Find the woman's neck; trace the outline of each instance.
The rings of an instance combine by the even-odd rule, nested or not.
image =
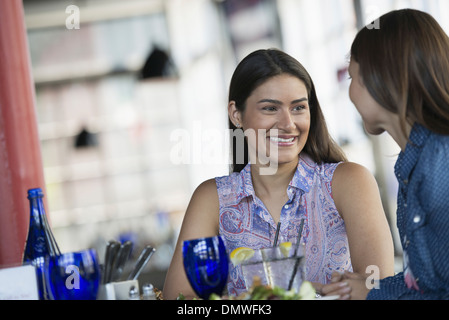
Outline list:
[[[285,193],[287,188],[295,173],[298,163],[299,162],[291,162],[283,164],[279,164],[275,173],[267,175],[265,174],[261,174],[261,170],[263,167],[257,165],[251,164],[251,173],[253,185],[256,195],[266,195],[275,194],[281,192]]]
[[[391,127],[386,129],[386,130],[391,136],[399,146],[403,153],[406,149],[406,148],[411,131],[412,131],[413,125],[406,122],[405,127],[405,133],[400,125],[391,126]]]

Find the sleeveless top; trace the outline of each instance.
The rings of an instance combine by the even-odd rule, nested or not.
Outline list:
[[[305,268],[306,280],[323,284],[330,283],[331,275],[334,271],[342,272],[344,270],[352,271],[347,235],[344,221],[337,210],[332,197],[331,183],[334,172],[339,163],[331,163],[317,164],[307,155],[303,153],[299,157],[297,169],[287,189],[288,200],[282,209],[280,219],[281,225],[278,243],[289,241],[294,244],[298,236],[300,221],[304,218],[304,224],[301,241],[305,243],[306,257]],[[258,249],[272,246],[276,230],[276,224],[263,203],[255,194],[251,176],[251,165],[249,164],[239,173],[233,173],[227,176],[215,178],[219,200],[219,233],[225,243],[228,253],[239,247],[246,247]],[[238,295],[247,290],[240,265],[235,267],[231,262],[229,266],[228,295]]]

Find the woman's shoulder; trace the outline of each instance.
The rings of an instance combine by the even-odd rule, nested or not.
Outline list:
[[[336,182],[343,185],[351,184],[356,182],[361,183],[368,181],[375,181],[373,174],[365,167],[357,163],[351,162],[341,162],[335,169],[333,177],[333,184]]]
[[[215,178],[216,187],[216,191],[220,202],[220,206],[225,206],[238,204],[244,195],[245,196],[252,187],[252,183],[249,171],[243,171],[239,173],[232,173],[229,175]]]
[[[432,162],[437,163],[441,161],[441,165],[446,164],[449,156],[449,136],[445,135],[438,135],[440,134],[431,133],[430,137],[427,141],[425,147],[422,158],[423,158],[428,162]],[[437,170],[442,169],[440,168],[436,168]]]
[[[337,167],[336,171],[352,174],[357,173],[367,173],[371,174],[369,170],[364,166],[360,164],[353,162],[346,161],[348,162],[343,162],[339,163],[338,167]]]
[[[239,188],[243,183],[245,172],[233,172],[228,175],[224,176],[217,177],[214,179],[216,188],[219,193],[220,193],[229,189],[235,190]]]
[[[378,183],[373,174],[365,167],[359,164],[351,162],[344,162],[337,167],[332,182],[332,195],[336,206],[340,214],[346,222],[351,221],[378,221],[385,215],[382,206]],[[382,215],[377,214],[382,213]]]
[[[201,196],[209,196],[213,195],[217,193],[217,189],[216,178],[212,178],[204,181],[198,185],[195,191],[194,190],[194,195]]]
[[[209,179],[199,184],[193,193],[189,204],[188,211],[192,211],[189,209],[193,209],[193,211],[218,211],[219,204],[216,186],[214,179]]]
[[[411,177],[414,182],[420,186],[419,188],[423,193],[429,190],[432,194],[436,188],[442,190],[449,189],[449,172],[448,168],[449,152],[449,136],[434,133],[427,129],[421,127],[421,131],[427,130],[429,133],[426,137],[426,139],[417,146],[421,148],[419,157],[416,161],[415,168]]]
[[[337,167],[344,163],[342,162],[334,163],[330,163],[326,162],[320,163],[315,162],[308,154],[301,153],[298,164],[298,169],[303,176],[308,176],[312,177],[316,175],[322,180],[328,183],[332,181],[334,173]]]
[[[422,153],[412,176],[412,183],[420,187],[416,190],[419,190],[418,194],[421,199],[427,203],[434,205],[446,206],[449,201],[449,170],[448,166],[449,154],[449,136],[433,135],[426,144],[425,148]]]
[[[226,203],[232,200],[228,199],[228,198],[239,193],[239,190],[242,189],[241,183],[240,173],[232,173],[229,175],[216,177],[211,179],[206,180],[200,184],[198,186],[194,192],[193,197],[196,198],[207,198],[216,203],[222,202],[227,199]]]
[[[357,194],[363,190],[370,193],[375,191],[378,192],[378,185],[376,180],[373,174],[365,167],[359,164],[352,162],[344,162],[339,164],[334,173],[332,181],[332,191],[335,198],[347,197],[351,197],[351,195]]]

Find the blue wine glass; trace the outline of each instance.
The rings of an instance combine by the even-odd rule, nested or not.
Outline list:
[[[185,241],[183,244],[183,258],[184,268],[188,279],[192,287],[198,296],[203,299],[208,299],[213,292],[220,297],[227,282],[228,274],[228,258],[225,246],[220,236],[215,237],[203,238]]]
[[[100,271],[97,254],[94,249],[82,250],[84,251],[66,253],[52,257],[47,257],[45,265],[46,282],[49,289],[49,295],[52,300],[95,300],[98,292],[100,279]]]

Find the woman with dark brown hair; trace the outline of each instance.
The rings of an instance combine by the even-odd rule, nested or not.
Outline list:
[[[449,159],[449,38],[433,17],[426,13],[409,9],[405,9],[388,13],[379,18],[380,29],[363,28],[356,37],[352,45],[349,72],[352,79],[349,92],[352,101],[362,117],[366,130],[375,135],[387,131],[402,149],[395,166],[395,174],[399,183],[397,206],[397,224],[403,249],[404,271],[398,274],[380,281],[377,288],[368,291],[364,276],[350,273],[333,275],[334,284],[325,287],[323,291],[328,294],[339,293],[338,287],[345,283],[351,288],[350,298],[359,299],[449,299],[449,171],[447,167]]]
[[[201,184],[194,193],[186,212],[171,265],[168,271],[164,288],[164,296],[171,300],[181,292],[186,296],[194,296],[183,269],[181,249],[184,240],[218,235],[222,237],[229,253],[240,247],[255,249],[273,246],[278,223],[281,222],[278,241],[295,243],[301,229],[301,238],[305,245],[306,279],[313,283],[319,292],[322,285],[330,282],[333,271],[354,271],[364,273],[370,265],[378,265],[381,278],[393,274],[393,243],[375,179],[364,167],[347,161],[342,151],[329,135],[312,80],[303,66],[296,60],[284,52],[272,49],[256,51],[247,56],[236,68],[230,86],[228,112],[232,135],[235,139],[233,171],[230,175],[209,180]],[[228,295],[237,295],[247,290],[240,265],[230,265],[228,284]],[[304,229],[299,227],[304,220]]]

